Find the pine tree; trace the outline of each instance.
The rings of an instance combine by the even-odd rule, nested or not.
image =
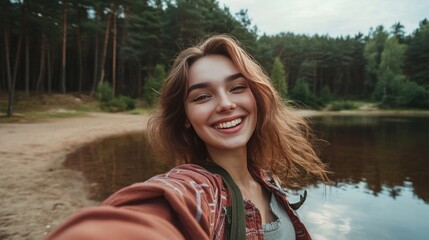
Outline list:
[[[429,24],[426,19],[421,21],[419,29],[416,30],[413,35],[414,35],[409,44],[406,55],[406,73],[410,76],[411,80],[429,89],[429,69],[428,65],[429,61]]]
[[[365,84],[368,92],[373,92],[378,79],[377,80],[379,67],[381,61],[381,57],[384,47],[384,45],[388,36],[387,32],[385,32],[383,26],[378,26],[376,30],[371,34],[372,38],[367,41],[365,45],[364,52],[364,57],[367,62],[366,67],[365,65],[366,77]]]
[[[286,98],[287,96],[287,79],[283,64],[282,64],[280,59],[279,57],[275,57],[271,74],[271,79],[275,88],[276,88],[282,98]]]

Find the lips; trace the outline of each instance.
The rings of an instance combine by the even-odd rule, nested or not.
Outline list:
[[[240,117],[227,121],[220,122],[214,125],[214,128],[219,129],[227,129],[232,128],[242,123],[243,119],[242,117]]]

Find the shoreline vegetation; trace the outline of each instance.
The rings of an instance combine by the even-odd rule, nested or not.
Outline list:
[[[19,93],[17,99],[15,110],[13,117],[7,117],[3,108],[6,104],[7,99],[0,97],[0,123],[27,123],[44,121],[48,121],[52,119],[80,117],[88,116],[92,113],[115,112],[122,112],[128,114],[136,115],[149,114],[152,108],[140,100],[133,100],[131,109],[120,109],[113,107],[106,108],[106,103],[101,100],[97,100],[97,97],[93,97],[83,94],[41,94],[25,97],[23,93]],[[330,102],[323,109],[312,109],[300,104],[291,103],[296,108],[300,115],[305,117],[322,116],[327,115],[331,116],[344,115],[389,115],[412,116],[429,116],[429,110],[425,109],[405,108],[380,108],[376,102],[364,101],[339,100]]]

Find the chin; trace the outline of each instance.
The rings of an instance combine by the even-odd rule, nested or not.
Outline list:
[[[247,146],[247,142],[227,142],[229,143],[217,144],[219,145],[214,145],[214,149],[215,148],[222,150],[234,150],[244,148]]]

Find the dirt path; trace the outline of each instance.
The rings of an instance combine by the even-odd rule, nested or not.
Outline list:
[[[47,122],[23,124],[0,124],[0,239],[42,239],[44,235],[62,222],[68,216],[80,208],[97,204],[87,199],[85,189],[85,181],[80,173],[66,169],[62,165],[66,155],[80,145],[111,135],[122,134],[143,130],[145,126],[146,117],[141,115],[109,114],[96,113],[86,117],[55,120]]]

